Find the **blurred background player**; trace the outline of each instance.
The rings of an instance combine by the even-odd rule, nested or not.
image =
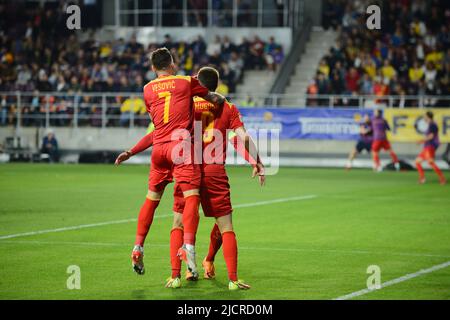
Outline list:
[[[373,137],[373,133],[372,126],[370,118],[368,114],[365,114],[363,120],[360,124],[360,138],[357,143],[354,149],[350,152],[346,168],[348,170],[352,168],[353,160],[355,159],[356,155],[360,153],[365,150],[370,154],[372,147]]]
[[[425,113],[425,121],[427,122],[428,126],[427,130],[425,134],[425,139],[418,142],[424,144],[423,149],[416,159],[415,161],[417,169],[419,173],[419,183],[423,185],[426,181],[422,164],[423,161],[427,161],[432,168],[438,176],[442,185],[446,184],[446,180],[443,174],[435,162],[435,154],[440,144],[439,139],[438,128],[437,124],[433,120],[434,116],[432,112],[429,111]]]
[[[193,118],[192,97],[201,96],[212,103],[223,104],[224,97],[210,91],[201,85],[197,79],[190,76],[176,76],[176,67],[170,51],[166,48],[160,48],[152,52],[150,58],[153,72],[157,73],[157,78],[149,82],[144,88],[144,101],[155,128],[153,132],[153,148],[147,197],[140,211],[138,220],[135,245],[132,252],[132,266],[136,273],[141,274],[145,273],[143,258],[144,252],[143,247],[146,236],[152,223],[154,214],[167,184],[175,178],[183,192],[186,202],[183,214],[183,224],[185,228],[182,251],[187,263],[188,268],[193,274],[197,273],[195,257],[195,237],[198,226],[199,187],[200,181],[200,168],[194,164],[191,153],[183,152],[182,150],[193,150],[190,132],[192,128]],[[175,148],[181,149],[178,153],[172,152]],[[174,154],[180,159],[172,159]]]
[[[390,153],[394,166],[397,171],[400,170],[400,166],[398,158],[394,151],[393,151],[389,142],[387,138],[387,133],[390,129],[389,125],[383,117],[382,112],[379,108],[374,111],[374,116],[371,121],[372,123],[373,136],[372,151],[372,155],[374,163],[374,170],[378,172],[382,171],[379,155],[379,151],[382,149]]]

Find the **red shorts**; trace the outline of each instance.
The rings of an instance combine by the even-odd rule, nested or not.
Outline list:
[[[230,187],[226,173],[225,175],[211,176],[203,176],[201,180],[200,193],[201,203],[204,214],[207,217],[214,217],[216,218],[227,215],[232,213],[231,199],[230,194]],[[177,181],[174,187],[174,198],[173,211],[179,213],[183,212],[185,202],[182,191]]]
[[[436,149],[432,146],[425,146],[421,152],[418,156],[420,158],[424,160],[434,160],[435,156],[435,153]]]
[[[163,190],[167,184],[172,182],[174,177],[182,191],[186,191],[200,188],[201,172],[200,166],[193,163],[193,149],[192,144],[190,149],[192,153],[188,154],[183,150],[188,150],[190,142],[184,141],[174,141],[172,142],[154,145],[151,160],[151,166],[149,178],[149,191],[159,192]]]
[[[372,151],[379,152],[381,149],[386,150],[390,150],[391,148],[391,146],[388,140],[374,140],[372,144]]]

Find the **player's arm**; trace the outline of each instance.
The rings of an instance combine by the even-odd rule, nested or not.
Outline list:
[[[363,126],[365,125],[360,125],[360,134],[364,135],[368,134],[371,130],[371,128],[367,127]]]
[[[214,104],[218,105],[222,105],[225,101],[225,97],[222,95],[218,93],[209,91],[207,88],[201,85],[197,78],[193,77],[191,77],[191,95],[192,97],[197,96],[202,98]]]
[[[420,141],[419,142],[419,143],[423,143],[433,140],[435,137],[435,133],[433,132],[431,132],[427,135],[426,135],[424,139]]]
[[[117,157],[115,161],[115,165],[119,165],[123,162],[126,161],[133,156],[144,151],[149,148],[153,145],[153,132],[150,132],[138,141],[138,142],[135,146],[128,150],[123,152]]]
[[[216,105],[223,105],[225,101],[225,97],[222,95],[218,93],[209,91],[206,95],[202,97],[204,99]]]
[[[265,184],[265,174],[264,167],[259,156],[258,151],[256,145],[251,137],[246,130],[244,126],[240,126],[234,130],[237,136],[243,143],[245,150],[251,158],[256,159],[256,163],[253,169],[252,177],[258,176],[261,186]]]
[[[228,138],[229,141],[240,156],[243,158],[250,164],[254,167],[256,166],[256,160],[252,157],[250,155],[245,148],[239,147],[244,144],[243,143],[239,138],[234,131],[231,131]]]

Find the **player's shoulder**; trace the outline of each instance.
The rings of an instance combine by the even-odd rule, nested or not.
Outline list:
[[[193,99],[193,101],[195,109],[196,112],[211,111],[215,110],[216,106],[203,98],[198,96],[194,96]]]
[[[224,107],[225,108],[229,108],[227,109],[234,111],[232,110],[237,110],[237,108],[235,104],[231,102],[226,99],[225,98]]]
[[[174,79],[183,80],[190,82],[192,81],[193,77],[189,76],[181,75],[180,75],[173,76],[176,78]]]
[[[209,103],[209,102],[201,97],[197,96],[194,96],[193,99],[194,104],[198,105],[203,104]]]
[[[170,76],[165,76],[156,78],[147,83],[144,87],[150,84],[159,82],[163,81],[174,80],[184,80],[190,82],[191,82],[192,77],[191,76],[177,75],[172,75]]]

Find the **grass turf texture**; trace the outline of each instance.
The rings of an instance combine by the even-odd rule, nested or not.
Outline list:
[[[366,270],[369,265],[380,265],[382,283],[450,260],[450,205],[449,186],[440,186],[432,172],[427,173],[429,183],[418,186],[416,172],[386,172],[376,174],[368,170],[357,170],[281,168],[278,174],[267,178],[267,186],[261,189],[250,177],[250,168],[229,168],[233,205],[308,195],[318,195],[312,199],[238,208],[233,216],[239,249],[239,276],[253,286],[249,291],[229,292],[222,250],[216,257],[217,280],[188,283],[183,280],[183,287],[178,290],[164,289],[164,280],[170,275],[169,234],[171,226],[172,184],[168,188],[158,211],[147,240],[145,261],[147,271],[144,276],[138,276],[131,271],[130,256],[137,222],[131,222],[0,240],[0,299],[331,299],[366,288]],[[80,165],[45,165],[9,164],[0,166],[0,236],[25,232],[135,218],[146,194],[148,167],[144,166]],[[450,299],[450,267],[363,295],[358,299]],[[206,253],[213,220],[201,218],[198,236],[198,264]],[[81,269],[81,290],[67,290],[68,265],[78,265]]]

